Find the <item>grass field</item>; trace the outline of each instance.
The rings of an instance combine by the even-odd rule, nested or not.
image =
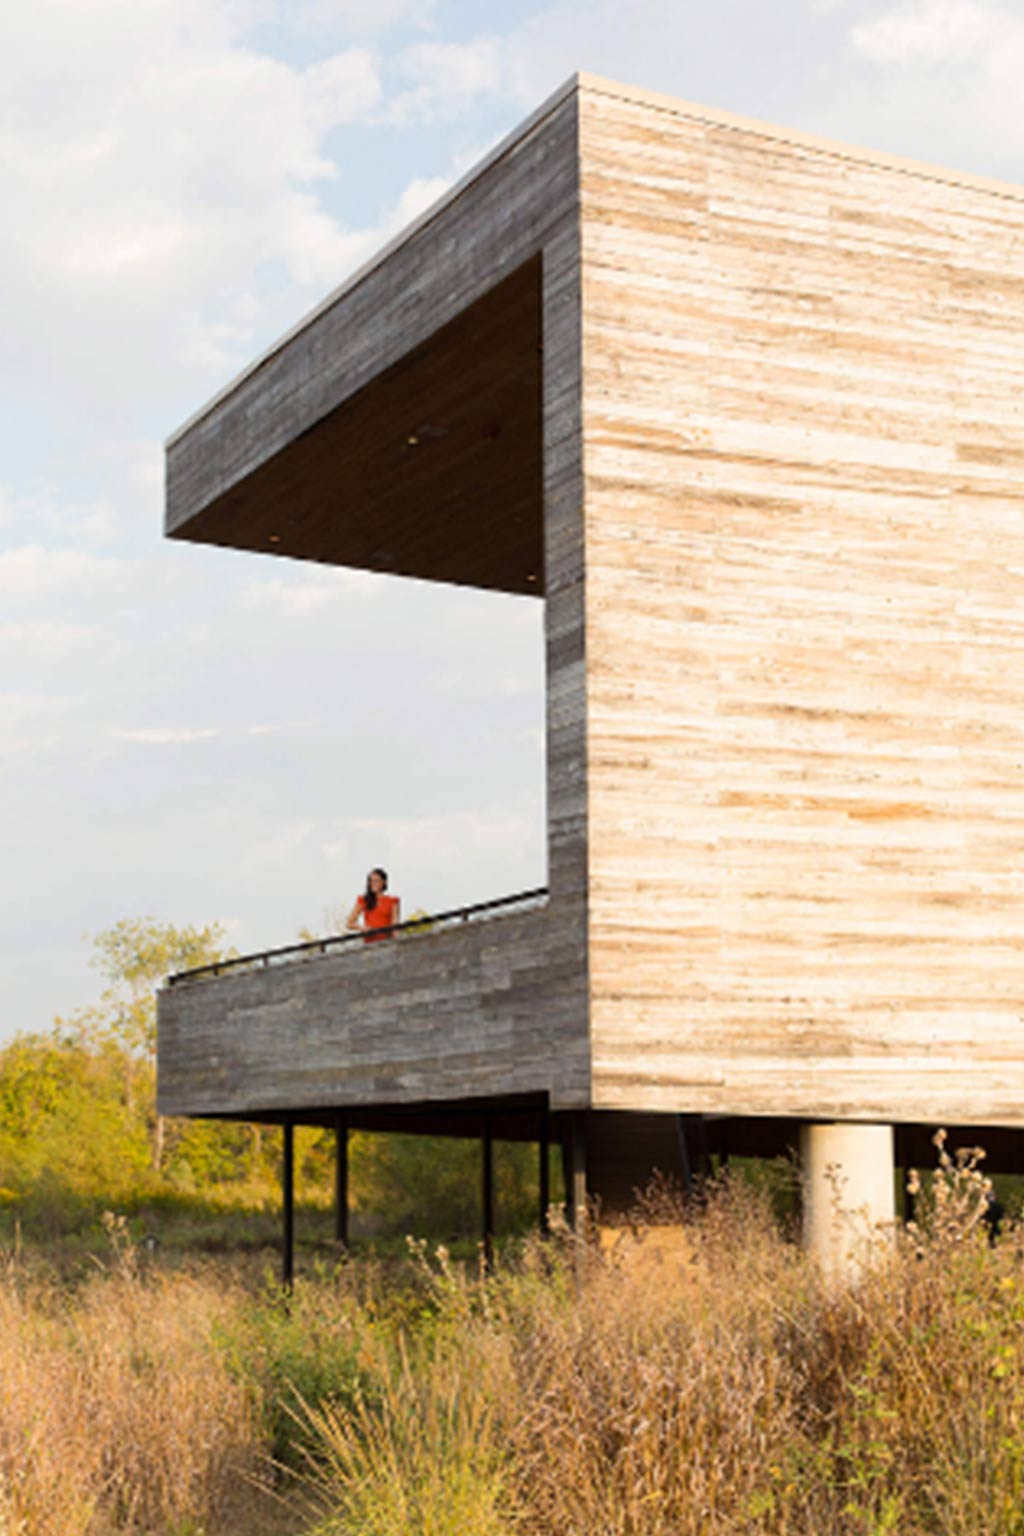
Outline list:
[[[764,1191],[724,1181],[671,1230],[647,1218],[600,1245],[563,1234],[507,1246],[493,1276],[439,1248],[415,1244],[404,1258],[366,1254],[338,1265],[309,1246],[294,1297],[279,1293],[270,1251],[188,1257],[181,1247],[150,1254],[121,1217],[107,1219],[103,1254],[53,1257],[37,1245],[8,1246],[0,1271],[0,1533],[4,1536],[342,1536],[726,1536],[1004,1535],[1024,1534],[1024,1247],[1016,1225],[992,1247],[979,1220],[981,1184],[973,1170],[949,1164],[936,1180],[924,1226],[881,1248],[875,1269],[855,1283],[826,1284],[778,1220]]]

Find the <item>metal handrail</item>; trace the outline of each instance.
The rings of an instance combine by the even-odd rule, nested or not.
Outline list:
[[[379,936],[400,934],[404,932],[431,929],[436,926],[469,920],[476,915],[547,898],[549,892],[547,887],[539,887],[502,898],[412,918],[401,923],[331,935],[318,940],[304,941],[242,956],[235,956],[170,975],[166,984],[170,986],[205,975],[218,975],[225,970],[248,966],[266,966],[282,958],[317,952],[322,953],[341,946],[365,941],[368,935]]]

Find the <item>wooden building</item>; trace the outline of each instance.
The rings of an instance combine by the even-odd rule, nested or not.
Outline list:
[[[419,936],[179,980],[159,997],[159,1103],[165,1113],[461,1128],[481,1121],[506,1133],[564,1138],[573,1181],[616,1203],[652,1163],[679,1165],[677,1127],[729,1126],[734,1145],[776,1147],[804,1123],[895,1125],[906,1140],[934,1125],[971,1125],[1012,1162],[1024,1116],[1024,272],[1024,190],[859,150],[580,75],[567,84],[446,196],[178,432],[168,446],[167,532],[171,537],[527,594],[546,605],[549,892],[543,901]]]

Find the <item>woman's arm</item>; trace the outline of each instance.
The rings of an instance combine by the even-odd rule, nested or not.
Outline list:
[[[361,904],[358,898],[349,915],[345,925],[347,930],[358,930],[360,926],[360,921],[362,913]]]

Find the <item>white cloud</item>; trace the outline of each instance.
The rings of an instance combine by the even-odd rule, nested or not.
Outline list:
[[[23,524],[37,532],[44,530],[55,533],[67,544],[85,543],[104,546],[112,542],[115,531],[115,516],[113,507],[102,502],[83,502],[62,500],[56,495],[52,486],[5,497],[0,491],[0,523]]]
[[[406,186],[397,203],[391,218],[391,223],[395,232],[399,231],[425,211],[446,192],[452,183],[453,178],[447,177],[416,178]]]
[[[64,698],[48,694],[17,692],[0,692],[0,734],[4,734],[27,720],[33,720],[50,713],[67,702]]]
[[[932,160],[1020,181],[1024,148],[1024,114],[1020,109],[1021,81],[1024,77],[1024,14],[988,0],[902,0],[850,33],[854,53],[875,70],[874,98],[886,102],[891,148]]]
[[[523,664],[523,670],[518,673],[490,673],[484,677],[473,665],[455,667],[435,677],[432,684],[439,693],[449,694],[469,699],[485,694],[492,698],[504,698],[509,699],[528,696],[535,692],[537,680],[530,667],[526,665],[526,656],[522,655],[518,658]]]
[[[221,734],[217,728],[194,728],[154,727],[150,728],[116,729],[110,734],[118,740],[147,745],[189,744],[194,742],[211,740]]]
[[[444,865],[456,856],[466,860],[470,849],[474,857],[518,856],[526,849],[540,845],[540,828],[535,806],[519,809],[487,805],[446,815],[409,818],[354,819],[351,823],[353,831],[372,836],[385,851],[388,858],[399,857],[405,865],[426,868]]]
[[[0,597],[9,602],[32,603],[107,592],[125,579],[125,562],[72,548],[49,549],[33,543],[0,553]]]
[[[0,693],[0,760],[20,759],[28,763],[30,774],[34,751],[42,744],[53,740],[59,729],[60,718],[72,701],[64,695],[46,692],[10,691]],[[13,824],[8,820],[8,828]]]
[[[301,819],[276,830],[270,835],[254,842],[250,850],[247,862],[255,864],[285,864],[307,840],[315,830],[316,824],[309,819]]]
[[[100,504],[70,507],[53,505],[46,512],[44,520],[63,537],[73,536],[89,544],[104,546],[112,543],[115,535],[115,516],[112,507]]]
[[[320,37],[334,29],[357,35],[379,34],[401,25],[416,28],[428,28],[436,6],[436,0],[299,0],[288,7],[282,21],[292,30],[300,35]]]
[[[8,238],[0,262],[6,367],[13,385],[88,395],[93,409],[123,397],[124,381],[144,367],[153,370],[148,393],[179,381],[198,362],[222,369],[224,356],[250,346],[255,327],[273,325],[283,292],[289,293],[288,315],[294,314],[295,286],[331,287],[364,252],[365,241],[324,213],[313,190],[338,169],[323,148],[327,134],[365,115],[379,99],[380,85],[374,56],[364,48],[346,48],[302,68],[258,52],[244,40],[249,9],[219,0],[110,0],[85,6],[78,0],[35,0],[6,31],[0,73],[6,115],[0,131],[0,183]]]
[[[866,58],[881,64],[954,64],[963,68],[988,53],[1022,27],[1020,18],[1015,19],[1002,9],[974,0],[911,0],[897,6],[874,20],[853,30],[852,37],[855,48]]]
[[[342,569],[319,576],[309,576],[300,568],[286,575],[276,576],[251,585],[244,600],[246,606],[269,611],[286,618],[302,618],[328,608],[355,594],[370,594],[386,589],[387,579],[375,573]]]
[[[416,44],[405,50],[398,60],[398,72],[411,83],[397,96],[390,109],[390,117],[394,122],[456,117],[465,112],[466,107],[485,94],[504,95],[508,93],[509,80],[501,39],[485,35],[464,43],[427,42]]]
[[[36,620],[30,622],[0,624],[0,654],[18,655],[19,666],[24,667],[28,658],[47,661],[63,659],[96,639],[97,631],[93,626],[50,620]]]
[[[322,853],[327,864],[341,870],[346,870],[351,867],[352,859],[350,838],[343,834],[338,836],[332,836],[322,844]]]

